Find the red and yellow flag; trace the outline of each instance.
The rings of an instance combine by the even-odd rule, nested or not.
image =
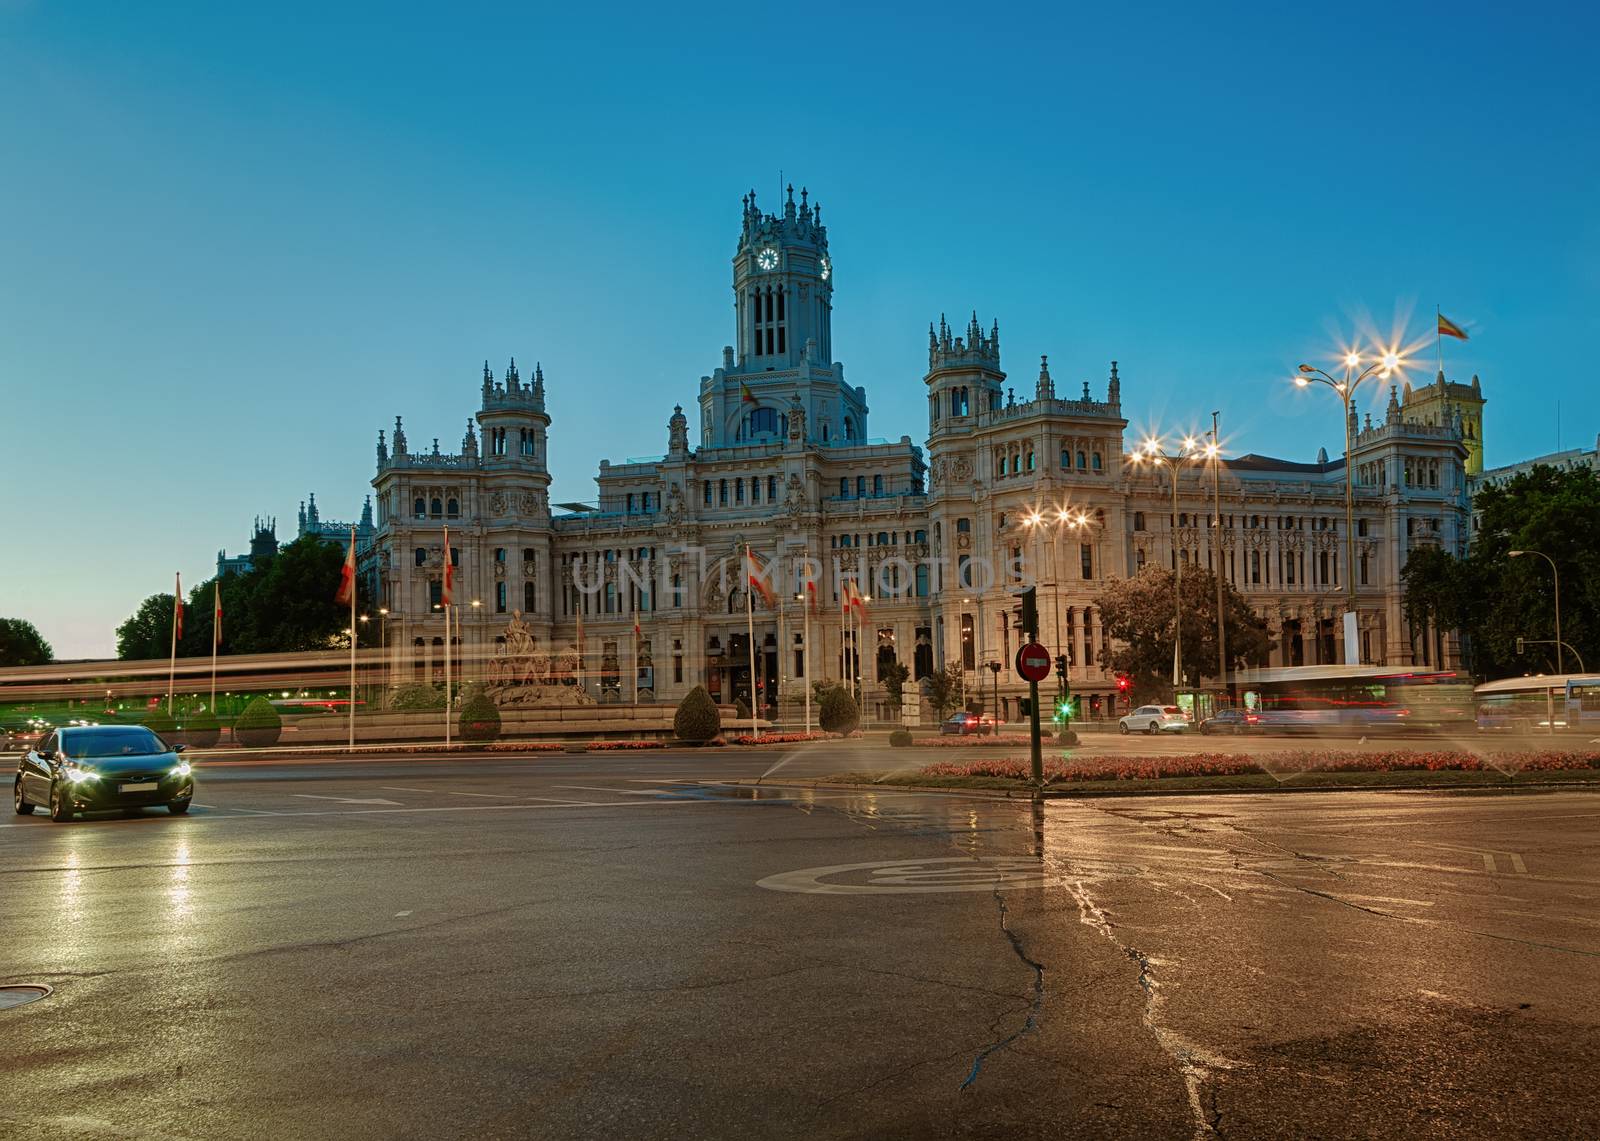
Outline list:
[[[336,605],[347,607],[351,605],[355,596],[356,561],[355,556],[355,538],[352,530],[346,557],[341,570],[341,579],[335,598]]]
[[[754,405],[758,403],[757,398],[747,384],[741,382],[740,387],[741,403]]]
[[[214,583],[214,609],[213,632],[213,644],[214,648],[220,644],[222,637],[223,610],[220,595],[220,579]]]
[[[175,641],[183,638],[183,624],[184,608],[181,584],[181,573],[175,575],[174,637]]]
[[[772,608],[775,603],[775,595],[767,579],[765,571],[759,567],[750,549],[747,544],[746,553],[746,569],[748,582],[750,586],[763,600],[767,607]]]
[[[1469,340],[1468,334],[1462,328],[1441,314],[1437,315],[1438,326],[1437,331],[1440,336],[1450,336],[1465,341]]]
[[[448,526],[444,530],[443,569],[443,575],[441,595],[441,604],[446,607],[453,605],[454,571],[452,553],[449,541]]]

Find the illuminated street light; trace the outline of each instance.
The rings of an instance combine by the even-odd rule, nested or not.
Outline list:
[[[1341,397],[1345,432],[1346,582],[1348,601],[1344,623],[1345,665],[1360,664],[1355,571],[1355,531],[1353,515],[1353,439],[1351,428],[1351,403],[1356,387],[1369,376],[1377,375],[1385,379],[1404,366],[1399,352],[1388,348],[1357,375],[1363,359],[1353,350],[1344,357],[1345,375],[1339,379],[1310,364],[1301,363],[1294,381],[1298,387],[1305,388],[1314,381],[1334,391]]]
[[[1182,607],[1181,598],[1182,560],[1179,556],[1177,537],[1178,493],[1178,479],[1182,464],[1186,461],[1199,461],[1215,455],[1215,445],[1209,450],[1197,446],[1194,436],[1186,436],[1183,441],[1183,451],[1168,454],[1162,451],[1159,436],[1146,440],[1142,453],[1137,451],[1130,454],[1129,459],[1137,468],[1141,463],[1163,464],[1168,467],[1172,480],[1172,498],[1173,558],[1175,574],[1175,637],[1173,671],[1174,701],[1182,684],[1181,659],[1181,627]]]

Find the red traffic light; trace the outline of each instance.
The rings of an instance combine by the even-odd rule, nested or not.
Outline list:
[[[1119,691],[1127,691],[1131,685],[1131,679],[1125,675],[1119,675],[1116,679],[1116,686]]]

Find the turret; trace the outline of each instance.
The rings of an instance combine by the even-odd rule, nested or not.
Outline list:
[[[1048,369],[1048,355],[1041,355],[1040,372],[1036,387],[1036,400],[1054,400],[1056,395],[1054,385]]]
[[[998,322],[994,320],[989,335],[983,332],[974,311],[967,327],[965,337],[953,336],[945,316],[941,315],[936,331],[930,324],[929,368],[924,380],[928,387],[930,434],[968,427],[979,413],[999,409],[1006,375],[1000,368]],[[1040,386],[1048,381],[1047,362],[1042,358]]]

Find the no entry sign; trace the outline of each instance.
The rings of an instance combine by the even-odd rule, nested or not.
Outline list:
[[[1019,649],[1016,656],[1016,670],[1021,677],[1031,682],[1038,682],[1046,680],[1050,674],[1052,663],[1048,650],[1040,643],[1028,643]]]

